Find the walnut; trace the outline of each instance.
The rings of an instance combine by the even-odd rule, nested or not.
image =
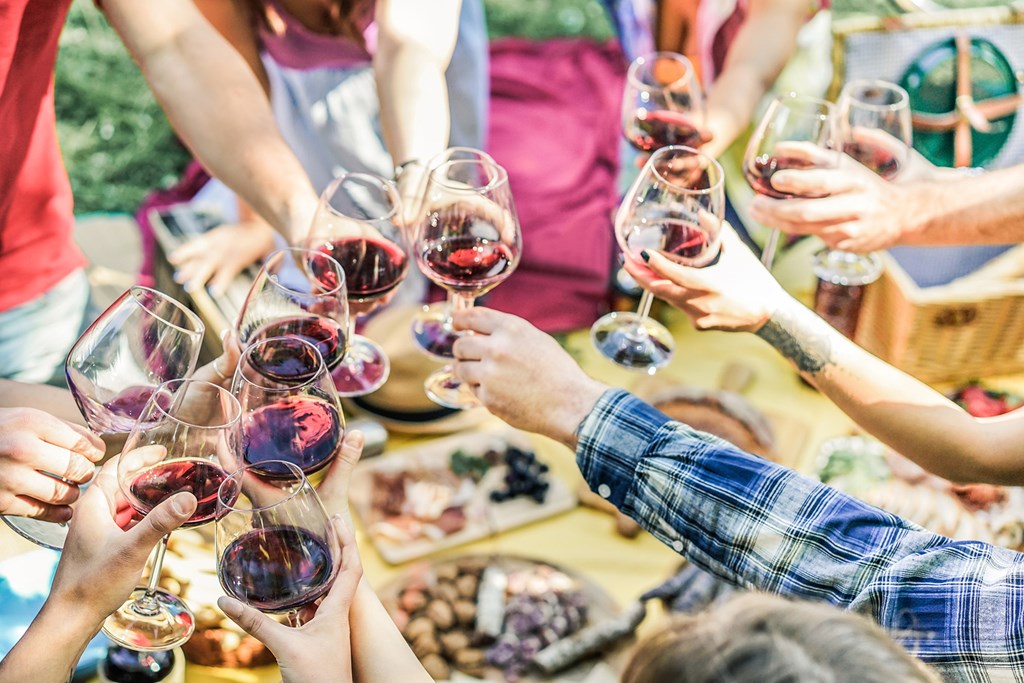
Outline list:
[[[414,640],[411,646],[414,653],[417,657],[421,659],[427,655],[440,653],[440,644],[433,634],[423,634]]]
[[[400,607],[411,614],[425,607],[427,603],[427,598],[423,591],[419,590],[412,590],[408,589],[403,591],[399,601]]]
[[[477,592],[479,582],[477,577],[470,574],[460,576],[456,581],[455,585],[460,596],[467,599],[475,599]]]
[[[459,559],[456,564],[458,569],[461,574],[470,574],[477,577],[481,574],[488,565],[489,561],[487,557],[469,557]]]
[[[435,575],[438,581],[454,581],[459,574],[459,568],[457,564],[453,563],[443,564],[435,568]]]
[[[407,625],[403,633],[407,641],[412,642],[424,635],[433,636],[436,629],[435,624],[429,617],[422,616],[410,621]]]
[[[452,606],[443,600],[435,599],[428,604],[426,610],[426,616],[436,625],[439,630],[444,631],[448,630],[455,624],[455,617]]]
[[[465,648],[456,653],[453,658],[456,667],[464,671],[468,671],[469,669],[482,668],[486,666],[486,654],[484,650],[476,648]]]
[[[451,671],[447,661],[439,655],[435,654],[428,654],[420,660],[422,665],[429,675],[435,680],[448,680],[451,675]]]
[[[454,613],[459,624],[463,626],[470,626],[474,623],[476,616],[477,608],[475,603],[469,600],[462,599],[455,602],[453,606]]]
[[[445,601],[450,604],[454,603],[460,596],[459,591],[456,587],[455,583],[448,581],[443,582],[439,582],[433,592],[434,597]]]
[[[467,633],[459,631],[454,631],[440,635],[440,640],[443,651],[447,657],[454,658],[457,652],[469,647],[470,640]]]

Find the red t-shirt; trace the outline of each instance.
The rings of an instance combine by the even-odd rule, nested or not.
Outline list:
[[[71,189],[57,143],[53,94],[53,75],[59,37],[71,0],[0,0],[0,312],[36,298],[86,262],[72,240],[73,218]]]

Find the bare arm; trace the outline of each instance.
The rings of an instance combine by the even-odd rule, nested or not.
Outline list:
[[[263,90],[242,56],[206,21],[191,0],[105,0],[104,8],[108,18],[133,55],[175,129],[208,169],[232,188],[293,243],[301,240],[308,230],[318,199],[301,165],[279,135]]]
[[[762,97],[771,87],[793,53],[796,45],[797,34],[807,18],[810,7],[807,0],[752,0],[748,16],[729,49],[724,66],[708,97],[707,108],[707,127],[713,138],[703,147],[706,152],[715,156],[723,152],[749,124]]]

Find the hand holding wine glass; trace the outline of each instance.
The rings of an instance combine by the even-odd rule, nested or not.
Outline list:
[[[483,158],[461,158],[445,162],[432,170],[427,181],[423,202],[423,218],[418,227],[414,247],[418,266],[429,279],[452,294],[456,311],[471,308],[476,299],[509,277],[518,265],[522,248],[520,228],[505,169],[491,160]],[[469,388],[456,379],[449,364],[426,378],[425,389],[429,397],[442,406],[459,409],[480,405]]]
[[[163,384],[154,392],[129,436],[118,460],[117,475],[121,491],[129,506],[140,516],[146,516],[163,501],[180,492],[191,493],[198,504],[183,526],[197,526],[212,521],[217,512],[217,489],[238,464],[238,434],[241,410],[238,402],[230,392],[217,385],[195,380],[172,380]],[[130,598],[104,622],[104,633],[116,642],[130,648],[143,651],[173,648],[189,638],[195,625],[194,617],[182,600],[157,586],[167,542],[167,535],[157,548],[148,585],[137,588]]]
[[[617,240],[627,260],[636,268],[644,269],[644,253],[656,252],[675,262],[702,268],[718,256],[724,201],[724,174],[718,162],[690,147],[664,147],[653,154],[624,198],[616,215],[615,226]],[[595,322],[591,329],[591,338],[596,347],[605,357],[626,368],[653,373],[671,359],[674,343],[671,333],[662,325],[649,317],[652,295],[646,290],[636,313],[611,312]]]

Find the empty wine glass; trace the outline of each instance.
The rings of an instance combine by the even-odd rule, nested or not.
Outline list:
[[[306,340],[316,347],[329,371],[339,366],[345,354],[349,310],[346,292],[346,275],[339,263],[329,255],[316,250],[286,247],[270,255],[255,278],[239,313],[238,334],[242,344],[247,345],[262,339],[281,336],[291,336]],[[303,361],[282,353],[267,359],[262,371],[269,376],[279,375],[285,379],[293,377],[294,365]]]
[[[333,180],[322,193],[307,243],[310,247],[319,249],[335,258],[346,274],[347,293],[353,318],[370,313],[385,301],[404,279],[408,268],[408,248],[404,233],[399,223],[402,214],[399,193],[394,183],[374,175],[359,173],[347,173]],[[374,391],[384,384],[390,374],[390,362],[380,345],[363,336],[354,333],[354,322],[350,322],[346,354],[339,365],[331,370],[339,395],[349,397],[365,395]]]
[[[702,130],[705,116],[703,95],[692,64],[685,56],[671,52],[655,52],[635,58],[628,70],[622,105],[623,130],[628,141],[641,152],[650,152],[662,147],[672,145],[699,147],[703,142]]]
[[[238,399],[242,410],[241,453],[242,460],[268,478],[291,476],[289,470],[276,467],[272,464],[284,460],[298,466],[307,476],[326,467],[339,451],[345,428],[345,421],[334,383],[316,347],[305,340],[295,337],[272,337],[253,342],[242,354],[233,379],[232,392]]]
[[[195,511],[183,527],[198,526],[212,521],[217,513],[217,492],[220,485],[237,466],[238,432],[241,414],[239,403],[229,391],[215,384],[188,379],[167,381],[153,392],[136,425],[130,433],[118,462],[117,473],[121,493],[128,504],[140,516],[144,516],[160,503],[178,492],[191,492],[198,501]],[[146,651],[171,649],[186,641],[194,631],[195,619],[187,605],[179,597],[157,587],[169,535],[157,546],[147,586],[136,589],[125,603],[104,621],[103,631],[112,640],[131,649]]]
[[[654,152],[625,196],[616,214],[615,227],[617,240],[626,258],[640,267],[645,267],[641,252],[657,252],[675,262],[694,267],[702,267],[714,261],[719,253],[721,224],[724,208],[724,176],[721,166],[713,159],[690,147],[668,146]],[[670,332],[662,325],[648,317],[653,296],[644,290],[637,313],[612,312],[597,320],[590,330],[593,343],[603,355],[623,367],[653,373],[669,361],[673,352],[674,342]]]
[[[837,168],[840,160],[839,141],[834,106],[830,102],[789,92],[775,98],[770,104],[748,144],[743,161],[745,178],[756,193],[777,199],[800,197],[811,198],[825,196],[821,194],[797,195],[779,190],[772,185],[772,176],[778,171],[790,169]],[[778,231],[772,230],[762,253],[762,263],[769,269],[773,261],[779,237]]]
[[[420,349],[433,358],[443,361],[453,359],[452,347],[458,336],[452,325],[452,315],[454,294],[448,290],[445,303],[424,306],[422,311],[413,319],[412,332],[414,340]],[[495,163],[492,157],[483,151],[467,147],[452,147],[431,158],[427,165],[428,178],[431,170],[446,162],[460,159],[479,160]],[[416,213],[422,215],[422,206]]]
[[[476,299],[510,276],[518,264],[522,247],[520,228],[505,169],[488,158],[446,160],[430,172],[423,197],[423,218],[418,225],[414,248],[418,265],[424,274],[436,284],[452,293],[455,310],[472,308]],[[461,409],[479,404],[471,390],[457,379],[450,364],[431,374],[425,382],[425,390],[432,400],[445,407]]]
[[[174,299],[160,292],[136,285],[117,298],[92,324],[74,344],[64,363],[69,388],[89,428],[100,434],[127,433],[134,425],[151,394],[165,380],[188,377],[195,369],[201,349],[204,327],[198,316]],[[4,521],[22,536],[42,546],[58,550],[63,548],[69,525],[23,517],[4,516]]]
[[[218,577],[225,593],[263,612],[289,614],[293,625],[298,625],[299,613],[329,591],[341,564],[340,540],[318,495],[300,469],[293,463],[282,461],[268,461],[263,463],[243,466],[227,478],[220,486],[215,538]],[[268,468],[277,474],[272,482],[265,481],[264,475]]]

